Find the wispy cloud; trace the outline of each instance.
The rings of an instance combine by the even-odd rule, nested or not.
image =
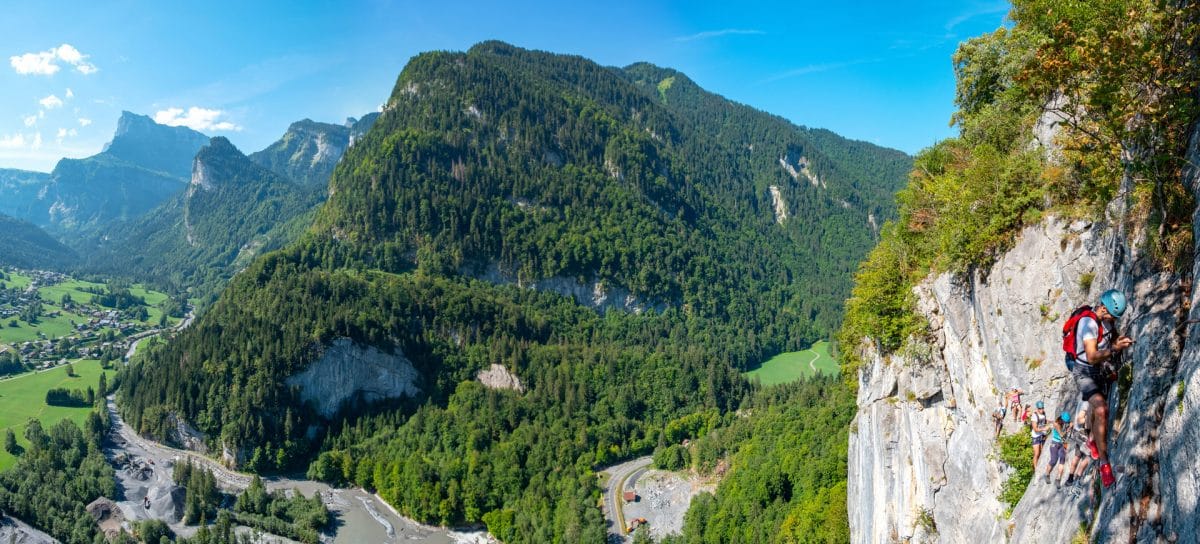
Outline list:
[[[976,17],[1001,13],[1007,13],[1010,7],[1007,2],[998,3],[981,6],[976,6],[972,9],[959,14],[949,20],[944,27],[948,32],[954,30],[954,28]]]
[[[199,131],[241,131],[243,128],[227,120],[218,120],[226,113],[222,110],[210,109],[193,106],[185,110],[181,108],[169,108],[156,112],[153,117],[156,123],[171,126],[184,126]]]
[[[710,31],[706,31],[686,36],[681,36],[674,39],[678,42],[684,42],[709,39],[732,35],[761,35],[766,34],[764,31],[752,29],[741,29],[732,28]]]
[[[88,118],[79,118],[78,121],[81,127],[86,127],[92,124],[92,120]]]
[[[18,133],[12,135],[0,136],[0,149],[17,149],[25,147],[25,139],[23,134]]]
[[[46,51],[27,53],[10,57],[10,64],[17,73],[23,75],[53,75],[61,70],[60,61],[75,67],[77,71],[85,75],[89,75],[99,70],[95,65],[87,61],[89,55],[83,54],[71,44],[64,44]]]
[[[788,70],[770,76],[762,80],[761,83],[770,83],[786,79],[804,75],[829,71],[857,65],[881,62],[887,59],[883,58],[865,58],[846,61],[811,64]]]

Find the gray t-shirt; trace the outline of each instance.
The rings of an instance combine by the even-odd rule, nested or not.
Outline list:
[[[1076,349],[1077,355],[1076,359],[1085,363],[1089,363],[1085,347],[1084,340],[1089,339],[1096,339],[1099,335],[1099,326],[1096,320],[1089,317],[1083,317],[1077,322]],[[1109,345],[1110,329],[1106,327],[1105,333],[1104,337],[1099,339],[1097,346],[1098,350],[1108,349]]]

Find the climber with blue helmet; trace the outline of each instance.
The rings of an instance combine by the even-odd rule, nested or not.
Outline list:
[[[1108,395],[1111,384],[1115,381],[1115,369],[1121,353],[1133,344],[1132,339],[1117,332],[1116,321],[1127,311],[1127,301],[1123,293],[1113,288],[1102,293],[1099,304],[1094,309],[1095,320],[1089,315],[1082,316],[1076,324],[1076,354],[1072,371],[1081,393],[1082,400],[1087,401],[1091,407],[1088,425],[1091,435],[1088,445],[1092,458],[1099,461],[1102,484],[1106,487],[1111,486],[1115,481],[1107,453],[1108,413]]]
[[[1047,483],[1051,481],[1054,468],[1057,465],[1066,466],[1066,447],[1065,442],[1069,435],[1071,427],[1070,428],[1071,414],[1067,411],[1063,411],[1053,422],[1050,433],[1050,455],[1049,462],[1044,476]],[[1060,485],[1060,481],[1057,477],[1055,480],[1056,486]],[[1060,467],[1059,475],[1061,478],[1062,467]]]

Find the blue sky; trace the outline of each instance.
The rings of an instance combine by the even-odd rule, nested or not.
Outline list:
[[[793,1],[736,6],[729,2],[412,2],[379,0],[363,2],[149,2],[120,0],[109,2],[8,2],[0,29],[0,131],[0,167],[49,171],[61,157],[82,157],[97,153],[110,138],[122,109],[149,115],[163,122],[191,126],[207,134],[226,136],[246,154],[263,148],[280,137],[291,122],[304,118],[336,123],[377,109],[386,99],[397,76],[411,56],[427,50],[464,50],[485,39],[500,39],[522,47],[582,55],[606,65],[624,66],[640,60],[678,69],[709,90],[802,124],[914,153],[953,132],[947,123],[953,110],[954,80],[950,57],[960,41],[995,29],[1004,23],[1008,2],[933,1],[857,3]]]

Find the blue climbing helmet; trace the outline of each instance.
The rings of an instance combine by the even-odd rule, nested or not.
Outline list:
[[[1103,293],[1100,300],[1102,305],[1107,309],[1110,314],[1119,319],[1124,314],[1127,307],[1127,303],[1126,298],[1122,292],[1111,288]]]
[[[1043,409],[1044,407],[1044,402],[1039,400],[1039,401],[1036,402],[1035,407],[1038,409]]]
[[[1069,423],[1071,422],[1071,414],[1067,411],[1063,411],[1061,415],[1062,422]]]

